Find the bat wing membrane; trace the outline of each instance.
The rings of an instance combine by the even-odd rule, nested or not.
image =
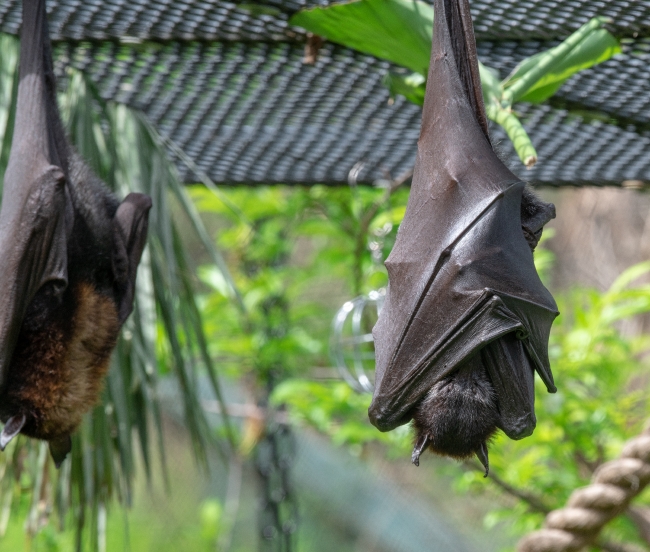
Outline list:
[[[70,221],[66,215],[68,200],[66,188],[65,139],[57,108],[44,0],[25,0],[23,8],[23,31],[21,35],[20,66],[16,113],[10,156],[3,184],[3,199],[0,214],[0,256],[3,260],[0,281],[3,294],[0,300],[0,390],[5,386],[8,361],[12,354],[20,323],[31,300],[44,284],[51,282],[55,293],[60,293],[67,285],[67,233]]]
[[[468,0],[434,0],[434,35],[421,130],[409,202],[394,247],[386,263],[389,281],[385,302],[373,332],[376,358],[375,389],[369,412],[370,419],[380,430],[387,431],[417,416],[418,444],[414,453],[414,462],[429,440],[434,450],[459,458],[477,452],[487,469],[486,441],[491,431],[489,424],[474,431],[477,412],[489,414],[492,404],[499,408],[494,423],[513,439],[529,435],[535,426],[533,381],[537,370],[550,392],[555,390],[548,360],[547,347],[551,324],[557,313],[557,305],[538,277],[531,252],[540,237],[543,224],[555,215],[552,207],[523,194],[525,186],[498,158],[491,147],[482,95]],[[492,400],[489,391],[473,392],[486,381],[495,392]],[[453,442],[462,429],[464,443]],[[466,412],[456,411],[461,402]]]
[[[554,301],[537,276],[532,260],[532,254],[521,230],[519,212],[523,183],[515,183],[500,194],[458,235],[450,237],[436,260],[436,264],[424,262],[429,240],[423,239],[392,257],[406,260],[390,265],[390,285],[380,319],[373,331],[376,343],[377,366],[374,397],[369,412],[371,420],[380,430],[389,430],[410,420],[412,410],[434,384],[455,370],[475,354],[482,354],[484,363],[496,386],[505,433],[515,437],[530,433],[534,425],[533,399],[531,390],[533,370],[538,372],[551,392],[555,390],[548,362],[546,347],[551,324],[557,313]],[[414,282],[419,282],[419,293],[415,298],[405,287],[393,285],[403,269]],[[394,328],[400,320],[404,329],[395,337]],[[404,313],[404,305],[412,310]],[[421,273],[414,272],[419,265]]]
[[[375,382],[375,391],[369,411],[371,422],[382,431],[388,431],[409,421],[412,408],[436,382],[452,372],[464,361],[490,342],[510,332],[520,331],[524,328],[521,323],[505,306],[497,296],[487,291],[480,298],[466,316],[444,334],[408,372],[402,374],[392,369],[388,376]],[[379,355],[377,361],[381,362]]]

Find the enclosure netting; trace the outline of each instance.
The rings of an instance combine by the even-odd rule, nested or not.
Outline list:
[[[69,64],[89,74],[103,97],[143,110],[162,135],[175,143],[216,183],[238,184],[273,183],[302,184],[343,184],[353,166],[361,166],[357,180],[365,183],[389,175],[397,176],[414,165],[421,109],[399,98],[390,106],[388,92],[381,82],[391,64],[326,42],[314,66],[303,64],[305,31],[288,25],[288,18],[301,7],[328,3],[275,0],[244,4],[199,0],[61,0],[48,2],[58,74]],[[623,54],[571,78],[547,105],[516,105],[540,157],[537,167],[527,172],[500,127],[492,127],[493,137],[507,163],[522,179],[545,185],[587,184],[618,185],[627,181],[650,181],[650,81],[647,77],[650,60],[650,0],[476,0],[471,2],[480,59],[505,77],[521,59],[555,45],[594,15],[611,17],[610,31],[623,39]],[[17,35],[20,24],[20,1],[0,0],[0,30]],[[178,166],[186,183],[196,181],[198,177],[179,161]]]

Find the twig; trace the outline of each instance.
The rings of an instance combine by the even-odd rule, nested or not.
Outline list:
[[[269,410],[251,403],[242,404],[232,403],[226,405],[226,412],[229,416],[243,418],[250,418],[263,421],[267,419],[269,415]],[[222,414],[223,410],[220,404],[216,401],[202,400],[204,410],[209,413]],[[272,411],[273,420],[278,423],[289,424],[289,419],[288,414],[284,411]]]
[[[542,499],[528,492],[516,488],[507,483],[494,473],[490,472],[489,478],[492,482],[507,493],[525,502],[530,508],[532,510],[538,513],[547,514],[552,510],[542,500]],[[482,469],[478,471],[485,471]]]

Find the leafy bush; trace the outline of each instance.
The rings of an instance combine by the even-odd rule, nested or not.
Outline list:
[[[249,313],[246,321],[239,320],[215,276],[206,268],[203,279],[215,290],[204,299],[216,354],[231,364],[230,374],[265,380],[274,372],[273,405],[284,405],[295,422],[309,425],[358,454],[370,443],[382,443],[388,455],[409,462],[412,439],[408,426],[383,434],[371,426],[366,415],[371,396],[357,393],[341,381],[316,379],[317,372],[331,365],[327,357],[329,323],[338,305],[356,294],[386,284],[384,268],[373,261],[366,246],[374,228],[399,224],[408,194],[398,192],[363,225],[371,207],[386,198],[379,189],[284,188],[224,191],[219,199],[204,190],[194,190],[194,197],[202,210],[219,214],[219,225],[229,225],[229,230],[221,230],[219,244],[226,252]],[[648,335],[626,335],[621,328],[626,321],[650,311],[650,285],[634,283],[650,272],[650,262],[627,269],[606,292],[578,288],[557,297],[561,313],[553,327],[549,352],[559,392],[551,394],[537,381],[537,428],[531,437],[517,442],[498,435],[490,447],[491,477],[484,481],[477,464],[449,462],[446,472],[453,477],[460,492],[498,493],[504,500],[496,500],[485,521],[489,526],[506,519],[517,536],[540,526],[545,511],[562,506],[573,489],[586,484],[597,466],[618,455],[624,441],[640,431],[646,418],[646,363],[644,356],[650,344]],[[606,539],[636,540],[634,527],[625,517],[609,526]],[[282,332],[270,331],[279,324],[265,307],[270,297],[283,298]],[[547,276],[553,261],[550,253],[542,248],[535,255],[543,279]],[[394,227],[385,238],[383,256],[387,255],[395,236]]]

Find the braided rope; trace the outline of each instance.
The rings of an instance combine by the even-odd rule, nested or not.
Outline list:
[[[603,527],[610,521],[625,510],[632,499],[640,493],[650,481],[650,433],[646,432],[627,442],[619,458],[604,464],[597,469],[589,486],[575,490],[570,497],[566,507],[551,512],[547,515],[544,528],[529,534],[520,540],[517,546],[517,552],[578,552],[595,540]]]

